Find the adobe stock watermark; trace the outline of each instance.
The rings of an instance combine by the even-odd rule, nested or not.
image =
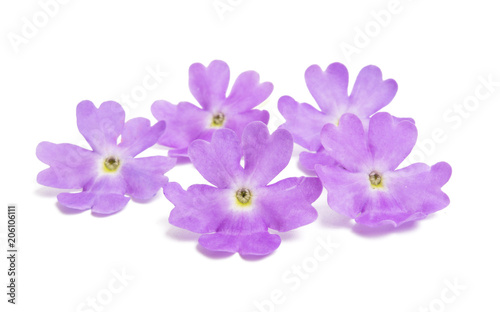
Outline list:
[[[320,265],[331,258],[340,246],[340,244],[334,242],[330,236],[326,238],[318,237],[316,240],[316,244],[311,255],[306,257],[299,262],[293,265],[282,274],[281,277],[282,286],[271,290],[268,297],[260,300],[254,300],[253,302],[254,310],[251,312],[274,312],[279,305],[283,305],[292,294],[300,289],[303,284],[303,282],[310,278],[319,269]]]
[[[108,281],[105,287],[95,293],[94,295],[86,297],[85,301],[79,304],[76,309],[77,312],[101,312],[112,303],[116,296],[123,292],[130,282],[134,280],[134,276],[129,275],[125,267],[122,267],[120,271],[112,268],[111,273],[112,277]]]
[[[225,15],[228,13],[233,11],[242,4],[243,0],[214,0],[212,4],[212,5],[220,20],[223,21],[225,20]]]
[[[387,28],[391,23],[396,15],[398,15],[405,9],[400,0],[390,0],[384,9],[370,12],[370,19],[362,26],[356,26],[354,29],[354,35],[351,42],[342,41],[340,44],[341,51],[347,63],[350,63],[353,55],[357,55],[361,54],[362,50],[369,46],[375,37],[379,36],[383,29]]]
[[[44,28],[49,24],[50,20],[54,18],[59,14],[61,7],[69,2],[69,0],[39,0],[38,3],[39,9],[29,17],[23,16],[21,19],[21,29],[17,32],[8,32],[7,37],[14,51],[17,53],[22,45],[27,45],[31,39],[35,38],[39,34],[40,30]]]
[[[140,82],[134,86],[127,92],[120,95],[120,103],[124,109],[127,114],[132,110],[136,108],[147,99],[148,93],[158,88],[164,81],[166,77],[168,77],[169,73],[162,70],[158,64],[154,68],[148,65],[145,69],[146,73]]]
[[[444,281],[444,286],[439,295],[439,296],[433,299],[426,305],[420,306],[418,312],[443,312],[447,311],[447,307],[457,301],[458,297],[468,288],[457,279],[459,278],[454,278],[453,281],[446,279]]]
[[[438,146],[448,140],[452,132],[457,130],[463,125],[465,120],[469,118],[486,102],[491,99],[500,86],[500,80],[495,80],[492,74],[485,76],[481,76],[477,77],[478,83],[474,88],[472,93],[445,110],[442,116],[443,121],[446,127],[437,127],[432,130],[429,137],[419,139],[411,153],[404,162],[408,165],[419,162],[423,162],[429,157],[436,152]]]

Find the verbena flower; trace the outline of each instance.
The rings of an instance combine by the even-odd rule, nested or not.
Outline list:
[[[288,178],[268,185],[289,163],[293,147],[293,139],[288,131],[281,129],[270,135],[266,125],[261,122],[253,122],[244,129],[241,141],[233,130],[221,129],[214,133],[211,143],[201,140],[196,140],[190,145],[188,153],[193,165],[207,181],[214,185],[192,185],[185,191],[178,183],[169,183],[164,188],[165,195],[175,206],[170,215],[169,220],[171,224],[203,235],[199,239],[199,243],[209,250],[256,255],[267,255],[280,246],[280,236],[268,233],[268,228],[281,232],[288,231],[313,222],[317,217],[317,212],[311,205],[319,196],[322,190],[322,185],[318,178]],[[244,168],[239,162],[244,159]]]
[[[269,97],[274,87],[270,82],[259,83],[259,74],[254,71],[246,71],[238,76],[229,95],[226,96],[229,80],[229,67],[225,62],[216,60],[206,67],[199,63],[192,64],[189,69],[189,87],[192,94],[201,106],[201,108],[185,101],[175,105],[161,99],[152,104],[151,111],[156,119],[166,121],[166,130],[160,138],[158,143],[174,149],[169,151],[170,156],[187,156],[187,149],[190,143],[197,139],[210,140],[214,131],[221,128],[233,129],[240,137],[245,126],[252,121],[261,121],[267,124],[269,120],[269,112],[252,109]]]
[[[317,65],[310,66],[305,73],[306,84],[311,94],[319,106],[320,111],[306,103],[299,103],[289,96],[284,96],[279,99],[278,106],[280,113],[285,117],[286,121],[281,127],[291,132],[296,143],[315,153],[301,152],[300,157],[300,163],[305,169],[313,170],[316,163],[327,164],[333,160],[325,153],[320,141],[320,134],[323,126],[330,123],[337,125],[342,115],[346,113],[354,114],[359,117],[366,127],[369,117],[391,102],[397,91],[398,85],[393,79],[383,80],[381,70],[377,67],[372,65],[364,67],[357,77],[350,95],[348,95],[348,86],[349,80],[347,68],[342,63],[333,63],[324,71]]]
[[[122,209],[130,199],[126,194],[136,199],[145,200],[152,198],[155,194],[167,181],[164,174],[176,164],[174,159],[162,156],[134,158],[138,154],[155,144],[165,128],[165,122],[159,122],[151,127],[149,120],[142,118],[134,118],[125,123],[125,113],[122,107],[116,102],[105,102],[97,109],[91,101],[82,101],[77,107],[77,125],[79,130],[91,147],[92,151],[70,144],[56,144],[48,142],[42,142],[37,146],[36,153],[38,159],[51,167],[39,173],[37,177],[38,183],[46,186],[65,189],[83,189],[77,193],[61,193],[56,197],[62,205],[69,208],[81,210],[92,209],[94,213],[105,214],[114,213]],[[117,139],[121,134],[121,143],[117,144]]]
[[[451,177],[451,166],[443,161],[431,167],[422,163],[416,163],[401,169],[396,169],[412,150],[417,140],[417,130],[414,124],[408,121],[401,121],[386,113],[376,113],[369,121],[368,130],[364,129],[362,122],[358,117],[352,114],[346,114],[342,116],[338,127],[332,124],[326,125],[321,132],[321,142],[329,156],[333,158],[338,165],[315,165],[316,171],[328,193],[328,204],[334,210],[353,219],[360,224],[372,225],[387,222],[397,226],[405,222],[424,218],[429,214],[444,208],[449,204],[449,197],[440,189]]]

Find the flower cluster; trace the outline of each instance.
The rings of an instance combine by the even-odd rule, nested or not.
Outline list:
[[[397,226],[405,222],[421,219],[449,205],[449,198],[440,189],[450,179],[451,167],[443,161],[431,167],[418,163],[402,169],[397,168],[411,151],[417,139],[416,123],[410,118],[397,118],[387,113],[379,113],[395,96],[398,87],[394,80],[382,80],[381,71],[373,65],[362,69],[349,96],[347,69],[340,63],[331,64],[324,72],[317,64],[308,68],[305,75],[307,86],[322,111],[306,103],[299,103],[287,95],[279,99],[278,108],[287,121],[271,135],[268,129],[269,112],[253,109],[268,98],[274,88],[270,82],[259,82],[259,75],[251,70],[238,76],[228,96],[229,70],[227,63],[214,61],[207,67],[197,63],[189,68],[189,89],[201,107],[185,102],[174,105],[165,101],[155,101],[150,109],[158,122],[152,126],[147,118],[136,118],[125,121],[125,112],[117,102],[105,102],[97,108],[91,101],[83,101],[77,105],[77,127],[90,146],[91,150],[70,144],[39,143],[36,152],[37,157],[50,167],[38,173],[37,182],[46,186],[79,191],[60,193],[57,197],[59,203],[67,208],[92,211],[98,214],[113,214],[123,209],[131,198],[147,202],[162,188],[165,196],[174,206],[168,220],[173,225],[200,234],[199,242],[205,249],[250,255],[266,255],[277,249],[281,241],[280,236],[269,231],[285,232],[314,222],[318,213],[312,205],[319,197],[324,186],[328,193],[328,204],[332,209],[360,223],[375,226],[385,222]],[[192,185],[185,190],[177,182],[170,182],[164,174],[174,167],[179,157],[188,157],[194,167],[211,185],[200,184]],[[294,142],[310,150],[300,154],[300,163],[304,168],[318,177],[291,177],[278,181],[273,180],[290,163]],[[166,156],[135,157],[157,143],[171,148]]]
[[[416,143],[417,131],[413,118],[397,118],[386,113],[376,113],[393,99],[397,90],[397,84],[393,79],[383,80],[381,70],[374,66],[368,66],[362,69],[357,78],[350,95],[348,95],[348,72],[344,65],[334,62],[324,71],[317,65],[310,66],[305,73],[306,85],[321,109],[321,112],[305,102],[300,104],[287,95],[279,99],[278,108],[287,121],[281,127],[290,131],[296,143],[313,152],[301,152],[300,163],[306,169],[316,171],[328,193],[328,204],[334,210],[353,219],[359,223],[370,225],[385,223],[391,223],[397,226],[405,222],[424,218],[429,214],[446,207],[449,203],[449,197],[440,189],[451,177],[451,167],[446,163],[442,162],[430,167],[422,163],[417,163],[402,169],[396,169],[409,154]]]

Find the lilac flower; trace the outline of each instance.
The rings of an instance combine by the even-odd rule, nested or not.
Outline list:
[[[306,85],[321,110],[319,111],[309,104],[296,102],[291,96],[284,96],[279,99],[278,106],[280,113],[285,117],[286,121],[281,127],[288,130],[292,133],[295,142],[314,153],[303,152],[300,156],[300,163],[305,169],[313,170],[316,163],[327,164],[333,161],[324,150],[320,141],[320,134],[324,125],[331,123],[337,125],[342,115],[346,113],[356,114],[366,127],[369,117],[391,102],[397,91],[397,84],[393,79],[382,80],[382,74],[379,68],[372,65],[364,67],[360,72],[354,84],[351,94],[348,96],[348,71],[342,63],[333,63],[324,71],[317,65],[310,66],[305,73]]]
[[[37,147],[36,154],[39,159],[51,167],[39,173],[37,177],[38,183],[51,187],[67,189],[84,189],[77,193],[61,193],[56,197],[62,205],[74,209],[83,210],[92,209],[94,213],[105,214],[114,213],[122,209],[130,199],[125,194],[137,199],[144,200],[152,198],[155,194],[168,180],[163,174],[169,170],[176,164],[174,159],[162,156],[134,158],[138,154],[155,144],[165,128],[165,122],[159,122],[150,128],[150,121],[144,118],[134,118],[125,123],[125,113],[122,107],[116,102],[105,102],[97,109],[91,101],[82,101],[77,107],[77,125],[79,130],[91,147],[92,151],[70,144],[56,144],[48,142],[41,142]],[[121,143],[117,145],[117,139],[121,134]]]
[[[245,126],[252,121],[261,121],[267,124],[269,120],[269,112],[252,109],[268,98],[274,88],[270,82],[259,83],[259,74],[254,71],[247,71],[238,76],[229,95],[226,96],[229,80],[229,67],[225,62],[215,60],[207,68],[198,63],[191,65],[189,71],[189,87],[192,94],[201,106],[201,108],[187,102],[180,102],[177,106],[166,101],[160,100],[153,103],[151,110],[156,120],[166,120],[166,130],[157,143],[173,148],[169,152],[169,156],[182,156],[187,157],[187,149],[190,143],[197,139],[210,140],[214,131],[221,128],[233,129],[240,137]]]
[[[396,226],[409,221],[423,219],[429,214],[444,208],[450,203],[449,198],[441,189],[451,176],[451,166],[443,161],[430,167],[422,163],[416,163],[401,169],[396,169],[411,151],[417,139],[417,130],[414,124],[408,121],[401,121],[386,113],[376,113],[369,121],[368,131],[364,129],[362,122],[358,117],[352,114],[346,114],[342,116],[338,127],[332,124],[326,125],[321,132],[321,142],[329,156],[336,161],[339,165],[316,165],[315,169],[328,193],[328,203],[332,209],[355,220],[356,222],[368,225],[376,225],[380,223],[391,223]]]
[[[322,185],[318,178],[288,178],[268,185],[289,163],[293,147],[293,139],[288,131],[281,129],[270,135],[265,124],[257,121],[250,124],[243,131],[241,142],[234,131],[227,129],[220,129],[214,133],[211,143],[201,140],[196,140],[190,145],[188,153],[193,164],[206,180],[216,186],[202,185],[192,185],[185,192],[178,183],[169,183],[164,188],[165,195],[175,206],[170,215],[169,220],[171,224],[203,235],[199,239],[199,244],[210,250],[245,254],[267,255],[280,246],[280,236],[268,232],[268,228],[282,232],[288,231],[313,222],[317,217],[317,212],[311,205],[319,196],[322,190]],[[244,167],[239,164],[243,157]]]

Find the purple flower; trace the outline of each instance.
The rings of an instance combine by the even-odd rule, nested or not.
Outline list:
[[[333,63],[324,71],[317,65],[310,66],[305,73],[306,85],[321,110],[319,111],[309,104],[296,102],[291,96],[284,96],[279,99],[278,106],[280,113],[285,117],[286,121],[281,127],[291,132],[295,142],[314,153],[303,152],[300,156],[300,163],[305,169],[313,170],[316,163],[327,164],[333,161],[324,150],[320,141],[320,134],[324,125],[331,123],[337,125],[342,115],[346,113],[356,114],[366,127],[369,117],[390,103],[397,91],[398,85],[393,79],[383,80],[381,70],[377,67],[372,65],[364,67],[360,72],[355,82],[350,95],[348,95],[348,71],[342,63]]]
[[[231,252],[238,252],[243,255],[267,255],[279,247],[281,241],[279,236],[268,232],[269,228],[281,232],[288,231],[313,222],[317,217],[317,212],[311,205],[319,196],[322,190],[322,185],[318,178],[288,178],[268,185],[289,163],[293,147],[293,139],[288,131],[281,129],[270,135],[265,124],[261,122],[253,122],[244,129],[241,141],[233,130],[221,129],[214,133],[211,143],[201,140],[196,140],[190,145],[188,154],[195,168],[214,186],[204,185],[192,185],[185,192],[178,183],[169,183],[164,188],[165,195],[175,206],[170,215],[169,220],[171,224],[203,235],[199,239],[199,243],[208,250]],[[240,163],[243,158],[244,168]]]
[[[161,156],[134,158],[138,154],[155,144],[165,128],[165,122],[159,122],[151,127],[149,120],[142,118],[134,118],[125,123],[125,113],[122,107],[116,102],[105,102],[97,109],[91,101],[82,101],[77,107],[77,125],[79,130],[91,147],[92,151],[70,144],[56,144],[48,142],[41,142],[37,147],[36,154],[39,159],[51,167],[39,173],[37,177],[38,183],[46,186],[65,189],[84,189],[78,193],[61,193],[56,197],[62,205],[74,209],[83,210],[92,209],[94,213],[105,214],[114,213],[122,209],[131,198],[124,196],[128,195],[136,199],[145,200],[152,198],[155,193],[169,180],[163,175],[175,165],[175,159]],[[117,145],[117,139],[121,134],[121,143]]]
[[[376,225],[383,222],[391,223],[396,226],[409,221],[423,219],[429,214],[444,208],[450,203],[449,198],[441,189],[451,176],[451,166],[443,161],[431,167],[422,163],[416,163],[401,169],[396,169],[412,150],[417,140],[417,129],[413,123],[399,120],[386,113],[376,113],[369,121],[368,131],[364,129],[362,122],[358,117],[352,114],[346,114],[342,116],[338,127],[332,124],[326,125],[321,132],[321,142],[329,156],[336,161],[339,165],[316,165],[315,169],[328,193],[328,204],[334,210],[353,219],[357,222],[368,225]]]
[[[166,121],[166,130],[160,138],[158,143],[174,149],[169,151],[169,156],[182,156],[187,157],[187,150],[190,143],[197,139],[210,140],[215,130],[222,128],[233,129],[240,137],[245,126],[253,121],[261,121],[267,124],[269,120],[269,112],[252,109],[268,98],[274,88],[270,82],[259,83],[259,74],[254,71],[247,71],[238,76],[229,95],[226,96],[229,80],[229,67],[225,62],[215,60],[207,68],[199,63],[191,65],[189,71],[189,87],[192,94],[201,106],[200,108],[188,102],[180,102],[177,106],[162,100],[157,101],[152,105],[151,110],[156,119]]]

